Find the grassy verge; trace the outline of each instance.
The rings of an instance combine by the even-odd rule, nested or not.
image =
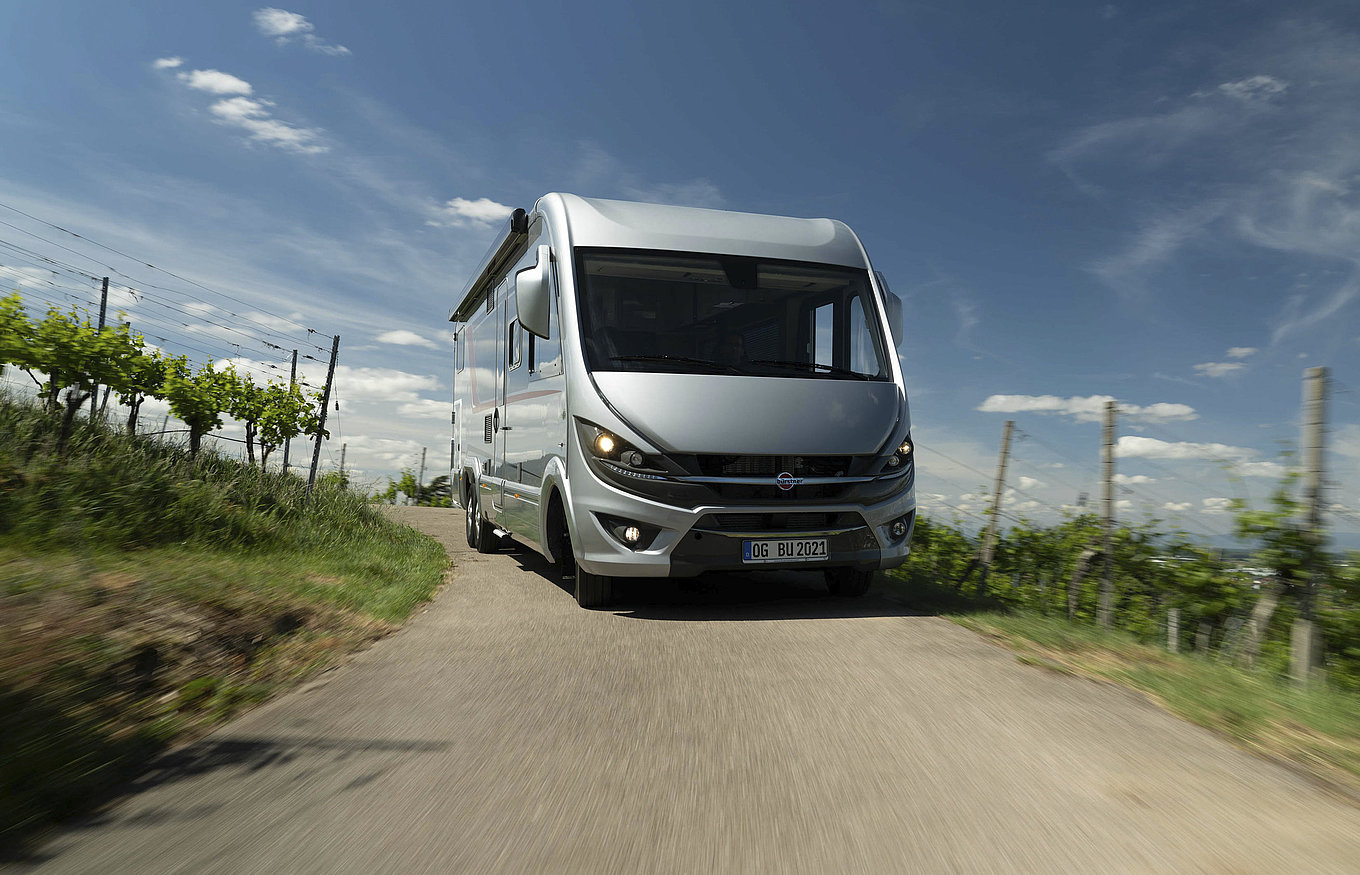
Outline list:
[[[1018,652],[1021,662],[1113,682],[1141,691],[1180,717],[1220,733],[1251,750],[1299,765],[1315,777],[1360,795],[1360,698],[1322,686],[1301,692],[1275,678],[1196,656],[1176,655],[1138,641],[1124,633],[1102,631],[1053,618],[1015,614],[955,615],[952,619]]]
[[[1016,652],[1021,662],[1069,674],[1112,682],[1140,691],[1176,715],[1226,736],[1245,749],[1292,764],[1325,783],[1360,798],[1360,697],[1321,684],[1303,692],[1266,672],[1250,671],[1198,655],[1175,654],[1139,641],[1128,633],[1071,623],[1066,619],[995,610],[995,605],[981,605],[937,584],[891,578],[890,588],[919,607],[936,611]]]
[[[153,755],[173,742],[186,740],[328,666],[399,624],[437,588],[448,560],[436,541],[388,520],[340,482],[324,482],[309,500],[299,479],[208,454],[192,460],[181,448],[83,425],[64,454],[54,453],[50,420],[39,411],[0,399],[0,861],[17,854],[51,823],[99,804]]]

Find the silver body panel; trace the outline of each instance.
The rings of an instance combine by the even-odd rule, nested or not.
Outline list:
[[[888,523],[904,516],[914,520],[915,490],[910,479],[877,502],[792,499],[784,503],[721,501],[678,504],[640,495],[603,479],[592,466],[574,423],[579,420],[607,429],[645,453],[774,456],[867,456],[889,452],[910,434],[910,417],[899,362],[889,354],[890,380],[879,382],[589,370],[581,344],[573,253],[577,247],[606,247],[738,255],[861,268],[874,273],[857,236],[841,222],[825,219],[799,219],[583,198],[553,193],[540,199],[528,216],[530,230],[505,277],[534,261],[537,244],[553,247],[557,367],[508,368],[509,325],[515,320],[514,297],[498,275],[471,283],[467,299],[455,303],[454,312],[467,318],[457,326],[461,368],[454,371],[455,421],[451,472],[459,505],[476,489],[486,518],[553,559],[544,531],[550,495],[561,499],[577,562],[593,573],[643,577],[687,575],[732,563],[680,557],[704,537],[706,555],[740,550],[741,539],[843,534],[836,525],[822,525],[806,532],[703,528],[714,514],[860,514],[862,535],[877,547],[856,553],[857,566],[892,567],[905,560],[911,538],[891,538]],[[634,521],[661,530],[645,550],[631,550],[606,531],[601,515]],[[877,320],[887,325],[883,296],[875,281]],[[502,419],[487,443],[484,425],[497,415]],[[495,288],[490,307],[478,297]],[[739,486],[742,477],[720,479]]]

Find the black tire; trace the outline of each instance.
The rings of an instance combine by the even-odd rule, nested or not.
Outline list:
[[[570,535],[560,498],[555,495],[550,503],[546,521],[547,545],[554,555],[556,565],[563,579],[570,577],[574,579],[576,567]]]
[[[502,542],[495,534],[493,525],[481,517],[479,495],[474,491],[469,495],[466,526],[469,545],[480,553],[487,554],[497,552]]]
[[[479,528],[478,524],[479,516],[475,486],[470,486],[464,503],[465,515],[465,532],[468,546],[477,549]]]
[[[848,598],[864,596],[869,590],[873,577],[873,571],[863,571],[852,568],[832,568],[824,571],[827,587],[832,595]]]
[[[575,572],[575,596],[579,606],[586,608],[601,607],[607,605],[612,601],[613,592],[613,579],[609,576],[593,574],[584,570],[578,562]]]

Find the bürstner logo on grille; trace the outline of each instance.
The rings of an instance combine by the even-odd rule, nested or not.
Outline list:
[[[777,484],[781,490],[786,491],[790,490],[795,486],[802,482],[804,478],[795,477],[791,474],[787,472],[783,472],[778,475],[776,479]]]

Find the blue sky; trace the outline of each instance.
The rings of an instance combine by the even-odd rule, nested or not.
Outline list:
[[[134,324],[167,348],[278,365],[292,339],[341,334],[338,417],[325,456],[380,484],[429,448],[428,477],[446,467],[450,384],[446,314],[506,212],[551,190],[847,221],[908,306],[903,358],[919,445],[921,506],[976,525],[1005,419],[1018,422],[1007,514],[1049,521],[1095,487],[1104,399],[1120,402],[1121,516],[1159,516],[1202,536],[1229,531],[1228,498],[1263,499],[1283,472],[1280,449],[1296,444],[1303,369],[1328,365],[1334,375],[1327,465],[1335,529],[1356,532],[1360,486],[1360,9],[1346,3],[857,3],[504,4],[144,2],[11,1],[0,8],[0,205],[0,232],[1,279],[38,302],[90,294],[79,273],[114,274],[117,301]]]

